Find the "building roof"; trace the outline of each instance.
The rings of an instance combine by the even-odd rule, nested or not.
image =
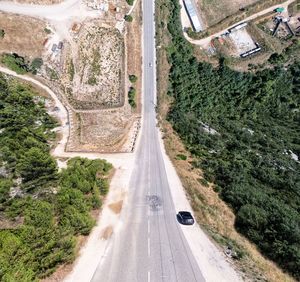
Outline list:
[[[202,26],[200,22],[199,18],[197,14],[197,11],[192,0],[184,0],[184,4],[187,12],[191,21],[192,24],[195,31],[198,32],[202,30]]]

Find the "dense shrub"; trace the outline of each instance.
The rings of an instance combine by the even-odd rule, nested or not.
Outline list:
[[[1,58],[1,62],[10,69],[14,71],[18,74],[24,74],[28,72],[29,70],[28,64],[27,63],[24,58],[15,53],[11,54],[3,54]]]
[[[131,83],[135,83],[137,80],[137,76],[132,74],[130,75],[129,76],[129,80]]]
[[[132,16],[130,15],[125,15],[124,17],[125,21],[130,22],[134,21],[133,20]]]
[[[136,108],[136,103],[135,99],[136,95],[136,89],[134,87],[130,87],[129,91],[128,92],[128,101],[129,103],[132,108]]]

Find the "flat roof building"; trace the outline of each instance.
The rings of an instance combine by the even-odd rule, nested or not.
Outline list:
[[[203,30],[202,26],[200,22],[200,20],[198,16],[197,11],[193,2],[191,1],[193,0],[183,0],[185,7],[185,8],[187,12],[191,22],[194,30],[197,32]]]

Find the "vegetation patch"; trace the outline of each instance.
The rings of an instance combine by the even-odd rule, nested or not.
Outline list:
[[[17,55],[19,54],[14,53],[12,54],[3,54],[1,57],[1,61],[5,66],[14,71],[18,74],[24,74],[28,72],[29,71],[29,67],[27,63],[24,58],[24,57]]]
[[[132,83],[136,83],[137,79],[137,76],[132,74],[130,75],[129,76],[129,81]]]
[[[130,22],[134,21],[133,20],[133,17],[130,15],[125,15],[124,17],[125,21]]]
[[[129,103],[132,108],[136,108],[136,103],[135,99],[136,95],[136,89],[134,87],[130,87],[129,91],[128,92],[128,101]]]
[[[109,187],[107,176],[112,166],[104,160],[91,160],[79,158],[75,158],[68,161],[68,167],[59,172],[55,161],[50,154],[50,147],[48,140],[54,139],[55,135],[52,130],[57,124],[47,113],[44,107],[44,101],[29,87],[0,76],[0,214],[0,218],[10,222],[11,228],[3,226],[0,220],[0,281],[36,281],[53,273],[60,264],[72,262],[75,258],[76,236],[88,234],[96,222],[91,218],[90,211],[101,206],[102,198],[107,192]]]

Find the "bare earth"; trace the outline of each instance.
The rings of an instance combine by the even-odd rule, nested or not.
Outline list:
[[[23,56],[25,55],[31,57],[40,57],[42,54],[44,48],[43,43],[47,37],[47,35],[43,28],[47,27],[45,22],[34,18],[26,17],[20,15],[10,14],[0,12],[0,27],[5,30],[5,35],[3,39],[0,39],[0,53],[7,52],[15,52]]]

